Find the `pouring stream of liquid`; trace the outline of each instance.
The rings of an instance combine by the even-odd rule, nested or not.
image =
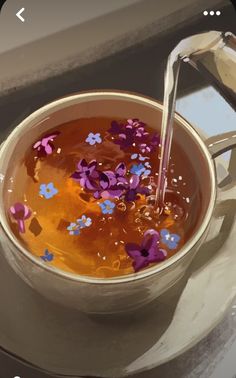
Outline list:
[[[171,53],[168,58],[165,79],[163,112],[161,130],[160,153],[160,162],[157,187],[154,206],[157,213],[161,212],[165,205],[165,193],[167,186],[167,176],[169,164],[172,140],[174,115],[176,102],[176,95],[181,61],[189,62],[190,64],[201,72],[206,74],[207,79],[212,79],[213,76],[208,66],[207,70],[204,65],[201,65],[201,59],[208,57],[204,64],[210,63],[210,65],[216,65],[219,59],[215,56],[216,52],[221,53],[225,43],[223,34],[221,32],[213,31],[208,32],[192,36],[181,41]],[[223,75],[220,82],[220,78],[214,78],[213,84],[219,92],[227,98],[224,85],[222,85],[224,76]],[[193,63],[196,56],[198,62],[197,64]],[[226,53],[225,61],[229,58]],[[231,60],[234,58],[230,55]],[[206,54],[210,52],[207,56]]]
[[[161,139],[160,162],[158,180],[155,203],[155,207],[160,209],[164,207],[165,192],[167,184],[167,175],[169,163],[172,140],[173,132],[173,124],[175,108],[177,87],[178,83],[178,79],[180,67],[180,60],[178,56],[173,58],[171,54],[168,60],[165,78],[164,100],[164,104],[162,120],[161,133]]]

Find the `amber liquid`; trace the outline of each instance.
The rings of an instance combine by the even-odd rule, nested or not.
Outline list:
[[[138,195],[136,200],[129,202],[122,199],[111,199],[116,204],[112,214],[103,214],[99,205],[105,199],[95,199],[93,194],[82,188],[78,182],[71,177],[79,161],[84,158],[88,163],[95,158],[101,170],[113,170],[120,162],[124,162],[127,168],[127,178],[131,176],[130,170],[133,165],[143,163],[131,159],[131,155],[140,152],[135,145],[124,149],[114,143],[113,136],[108,130],[111,126],[112,119],[106,118],[87,118],[65,123],[48,133],[60,132],[53,142],[55,148],[51,154],[43,157],[37,157],[37,151],[30,148],[26,151],[24,160],[20,161],[16,164],[14,172],[9,173],[12,178],[11,192],[6,190],[6,197],[5,201],[9,215],[9,222],[13,232],[21,243],[33,254],[40,259],[46,248],[54,256],[53,260],[45,263],[68,272],[95,277],[110,277],[126,275],[134,272],[132,259],[128,255],[125,249],[126,243],[141,243],[145,231],[149,229],[161,230],[167,229],[172,233],[180,235],[180,240],[176,249],[170,249],[160,239],[160,248],[166,249],[168,259],[179,251],[186,241],[191,237],[197,221],[201,205],[201,201],[199,187],[192,167],[184,152],[173,142],[167,178],[168,185],[165,200],[167,206],[162,215],[158,217],[151,211],[146,210],[151,196],[155,196],[159,164],[157,149],[147,154],[151,172],[148,177],[143,177],[140,182],[150,188],[150,196],[142,195]],[[25,221],[25,233],[20,233],[17,223],[11,216],[8,210],[17,201],[25,204],[32,210],[32,216]],[[92,224],[82,229],[79,235],[70,235],[67,227],[83,215],[92,219]],[[52,183],[59,192],[51,198],[46,199],[40,195],[40,185]],[[90,132],[100,134],[103,143],[91,145],[85,141]],[[147,125],[146,130],[152,134],[153,130]],[[21,182],[20,189],[18,183]]]

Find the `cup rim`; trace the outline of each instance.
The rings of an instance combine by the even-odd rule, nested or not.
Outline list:
[[[207,147],[198,133],[189,122],[175,111],[175,119],[193,135],[195,140],[201,148],[208,165],[210,175],[211,193],[209,204],[202,223],[192,236],[176,254],[162,262],[137,273],[132,273],[122,276],[104,278],[81,275],[65,271],[56,267],[46,264],[27,250],[24,246],[20,244],[10,229],[6,220],[3,208],[0,208],[0,225],[5,235],[24,256],[39,267],[61,277],[74,281],[91,284],[103,284],[126,283],[146,278],[159,273],[174,265],[186,255],[197,243],[201,239],[209,225],[216,201],[216,179],[214,166],[212,157]],[[155,100],[150,97],[127,91],[111,90],[93,90],[91,91],[85,91],[74,94],[67,95],[64,97],[52,101],[36,110],[23,120],[18,125],[9,135],[2,145],[0,152],[0,161],[11,146],[11,140],[31,121],[45,112],[51,109],[52,113],[60,108],[56,107],[62,105],[60,109],[69,105],[72,100],[103,98],[106,99],[124,99],[137,100],[144,104],[150,105],[159,110],[163,111],[163,104]]]

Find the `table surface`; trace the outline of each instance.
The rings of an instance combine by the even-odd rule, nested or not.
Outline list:
[[[160,50],[160,42],[150,43],[101,61],[89,66],[76,69],[57,77],[38,83],[15,92],[11,92],[0,98],[0,111],[2,122],[0,128],[0,138],[4,139],[7,134],[18,122],[35,109],[55,98],[74,91],[96,88],[114,88],[135,91],[161,100],[163,93],[163,77],[166,53],[182,37],[204,29],[207,25],[204,20],[201,25],[195,24],[182,30],[174,38],[171,34],[165,38],[165,47]],[[236,374],[236,299],[222,322],[203,340],[191,350],[170,362],[150,371],[133,376],[133,378],[179,377],[188,378],[196,377],[209,378],[234,378]],[[229,106],[216,92],[213,88],[207,87],[199,75],[186,67],[181,73],[177,105],[177,111],[185,117],[192,124],[203,130],[205,134],[212,135],[226,131],[235,130],[236,120],[236,114]],[[5,354],[3,350],[0,354],[0,378],[13,378],[17,375],[21,378],[53,378],[51,376],[27,366],[13,357]],[[228,12],[227,17],[228,22],[227,29],[235,32],[234,19],[230,19],[230,15]],[[214,27],[214,23],[211,19],[211,28],[219,28],[224,29],[223,21],[217,20],[218,24]],[[134,68],[133,61],[138,62]],[[228,155],[223,158],[227,159]]]

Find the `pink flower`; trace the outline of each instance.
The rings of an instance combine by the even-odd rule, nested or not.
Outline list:
[[[38,151],[38,157],[41,157],[46,156],[52,154],[52,153],[55,148],[52,142],[53,142],[56,137],[61,133],[57,131],[56,130],[53,134],[49,134],[45,135],[42,139],[38,141],[33,145],[33,149]]]
[[[15,203],[14,205],[10,207],[10,212],[12,217],[17,221],[20,233],[25,233],[25,225],[24,221],[29,218],[31,217],[32,213],[30,209],[25,205],[21,203]]]

